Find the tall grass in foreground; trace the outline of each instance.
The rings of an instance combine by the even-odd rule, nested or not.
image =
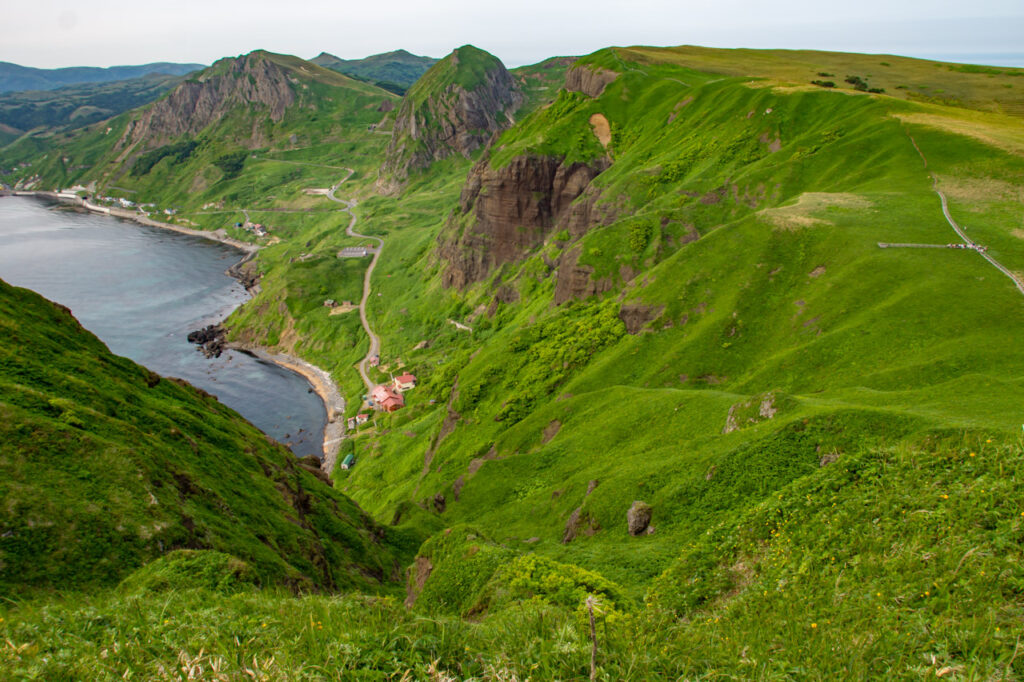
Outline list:
[[[950,436],[950,441],[878,451],[831,465],[696,539],[653,588],[645,605],[616,611],[597,609],[598,679],[919,679],[1017,679],[1024,671],[1020,642],[1024,586],[1021,566],[1024,523],[1020,445],[1000,446],[983,438]],[[554,607],[538,595],[473,619],[427,617],[392,597],[342,596],[294,596],[284,592],[182,588],[151,580],[145,590],[129,581],[112,592],[8,604],[0,609],[0,673],[9,679],[586,679],[589,675],[591,642],[586,610]]]

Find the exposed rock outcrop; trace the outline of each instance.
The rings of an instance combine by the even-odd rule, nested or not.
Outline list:
[[[572,541],[581,534],[591,536],[600,530],[600,525],[589,511],[584,511],[582,507],[578,507],[572,513],[567,521],[563,535],[562,543],[567,544]]]
[[[519,87],[500,60],[484,51],[468,45],[459,48],[435,65],[417,81],[404,98],[396,118],[392,139],[378,178],[378,190],[387,193],[397,191],[412,171],[425,168],[435,161],[457,154],[468,157],[490,140],[493,134],[509,127],[513,123],[512,115],[524,100]]]
[[[623,304],[620,308],[619,317],[625,325],[628,333],[632,335],[638,334],[646,324],[658,318],[664,310],[664,306],[651,306],[633,303],[634,304]]]
[[[429,558],[418,556],[415,560],[415,564],[408,569],[407,596],[405,603],[406,607],[412,607],[425,586],[426,582],[433,570],[433,566]]]
[[[652,507],[643,501],[635,501],[627,513],[627,518],[628,532],[633,536],[638,536],[642,534],[652,532],[653,528],[649,527],[652,516]]]
[[[777,401],[777,393],[770,392],[734,404],[730,407],[722,433],[725,434],[771,419],[778,413],[780,406]]]
[[[208,325],[207,327],[189,333],[187,337],[188,342],[196,344],[201,352],[208,358],[220,357],[226,346],[226,329],[220,325]]]
[[[576,65],[567,71],[565,83],[565,89],[571,92],[580,92],[591,97],[597,97],[601,95],[606,87],[618,77],[619,73],[590,65]]]
[[[492,168],[488,159],[482,159],[470,172],[460,198],[460,215],[471,224],[460,230],[460,216],[453,216],[441,238],[439,254],[447,263],[442,279],[443,286],[460,288],[484,278],[494,267],[518,259],[541,244],[552,231],[565,226],[575,237],[584,234],[592,223],[592,207],[596,192],[591,200],[574,203],[588,188],[595,177],[609,166],[610,162],[603,158],[590,163],[575,162],[566,164],[558,157],[520,155],[501,168]]]
[[[241,57],[222,60],[196,77],[183,82],[166,97],[157,101],[129,123],[119,145],[126,148],[139,143],[151,148],[165,144],[184,135],[194,135],[238,107],[264,109],[274,123],[282,120],[288,107],[296,100],[287,70],[269,58],[268,53],[257,51]]]
[[[593,266],[581,265],[577,262],[581,251],[577,248],[573,248],[563,254],[559,261],[553,301],[557,306],[574,299],[582,299],[611,290],[612,282],[611,278],[593,279],[594,270]]]

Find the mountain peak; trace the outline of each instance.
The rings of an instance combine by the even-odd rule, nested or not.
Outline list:
[[[396,119],[394,134],[381,170],[378,186],[382,191],[393,192],[408,177],[409,171],[428,167],[431,163],[457,153],[467,158],[486,143],[493,133],[507,128],[512,123],[512,115],[522,101],[522,95],[517,84],[500,60],[484,51],[469,44],[457,49],[436,64],[416,82],[406,95]]]

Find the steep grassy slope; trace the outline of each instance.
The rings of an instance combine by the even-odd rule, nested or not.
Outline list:
[[[391,140],[381,169],[378,185],[383,191],[394,193],[406,182],[410,174],[425,170],[434,162],[456,154],[468,158],[487,143],[492,134],[508,127],[512,122],[512,116],[522,102],[522,95],[517,84],[498,58],[471,45],[466,45],[457,49],[431,67],[406,93],[398,110]]]
[[[127,360],[114,356],[65,310],[28,291],[0,283],[0,470],[0,495],[4,501],[0,525],[0,584],[8,597],[28,589],[69,589],[113,583],[145,562],[175,548],[214,548],[249,561],[256,582],[287,584],[300,589],[378,588],[398,576],[401,537],[379,526],[347,498],[337,493],[300,465],[293,455],[211,397],[178,380],[164,379]]]
[[[376,432],[355,442],[360,467],[342,476],[343,486],[384,517],[414,501],[449,523],[470,522],[492,537],[601,572],[641,594],[677,554],[679,545],[726,516],[816,472],[825,457],[848,457],[885,444],[916,443],[934,429],[981,427],[1005,434],[1018,430],[1024,377],[1015,339],[1024,314],[1024,299],[1008,278],[968,249],[879,249],[878,242],[945,244],[959,240],[942,215],[929,172],[958,192],[951,209],[1009,268],[1019,270],[1024,249],[1017,237],[1024,166],[1012,143],[1021,127],[1014,119],[866,94],[787,86],[781,74],[766,82],[679,67],[671,50],[658,62],[651,51],[608,50],[578,61],[575,86],[501,136],[477,172],[484,185],[476,204],[463,203],[441,237],[458,241],[472,258],[516,238],[532,205],[542,213],[558,192],[526,185],[505,205],[527,207],[507,221],[507,233],[486,231],[499,219],[477,207],[516,186],[514,178],[552,157],[562,168],[603,167],[567,210],[535,228],[540,238],[460,292],[440,290],[434,277],[453,265],[428,253],[382,264],[371,311],[385,333],[386,364],[398,357],[425,382],[407,410],[378,421]],[[655,534],[629,539],[625,514],[635,499],[653,505]],[[608,147],[594,133],[597,113],[608,121]],[[951,92],[976,76],[948,70]],[[445,323],[450,316],[473,327],[472,336]],[[429,273],[418,284],[410,265]],[[421,339],[434,349],[411,351]]]
[[[127,670],[140,677],[159,677],[168,670],[211,671],[227,677],[437,679],[442,672],[460,679],[588,679],[591,645],[586,615],[574,607],[578,584],[605,590],[597,611],[597,679],[922,679],[1014,679],[1024,673],[1016,636],[1022,611],[1019,563],[1024,520],[1021,446],[998,445],[973,436],[909,449],[886,449],[843,461],[787,488],[680,547],[684,557],[660,582],[649,603],[612,606],[608,585],[567,566],[548,573],[549,561],[515,554],[459,527],[432,543],[431,554],[447,551],[461,571],[447,573],[411,612],[391,598],[294,596],[247,588],[247,566],[222,556],[174,555],[141,569],[114,592],[0,606],[0,671],[11,677],[117,679]],[[441,613],[452,598],[472,602],[474,583],[502,606],[468,620]]]

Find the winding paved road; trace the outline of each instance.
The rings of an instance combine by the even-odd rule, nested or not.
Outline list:
[[[327,198],[345,206],[342,210],[350,214],[350,221],[345,233],[352,237],[376,240],[378,244],[371,261],[364,275],[363,294],[359,306],[360,317],[362,325],[370,340],[370,345],[368,353],[359,363],[358,370],[369,394],[376,384],[368,375],[367,370],[368,364],[371,357],[380,353],[380,338],[373,331],[369,324],[366,312],[367,304],[371,290],[371,277],[383,248],[383,239],[374,236],[357,233],[353,229],[357,219],[352,210],[356,204],[356,199],[346,200],[337,198],[335,192],[354,173],[353,169],[346,168],[348,174],[330,189],[327,194]]]
[[[1024,283],[1015,275],[985,251],[975,248],[979,246],[969,237],[965,233],[951,215],[946,197],[939,188],[936,176],[929,172],[932,182],[934,192],[939,196],[943,213],[947,221],[961,239],[970,247],[1010,279],[1023,296],[1024,294]],[[927,159],[914,139],[908,132],[908,137],[922,159],[925,169],[929,168]]]

